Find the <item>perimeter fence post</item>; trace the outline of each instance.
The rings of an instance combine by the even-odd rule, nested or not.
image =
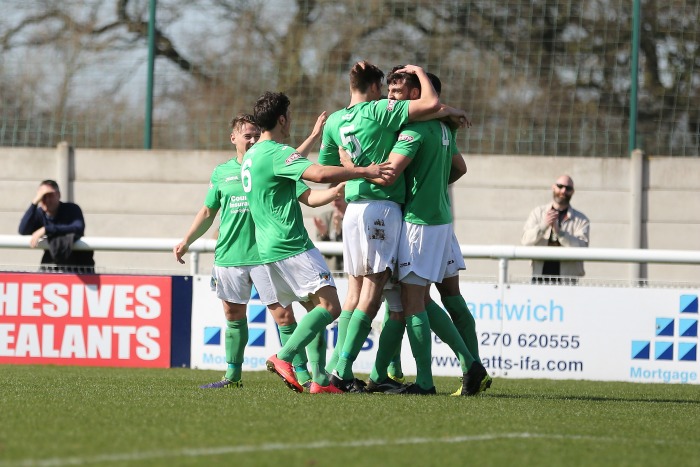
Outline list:
[[[504,287],[508,281],[508,259],[504,258],[500,258],[499,260],[498,283],[499,287]]]

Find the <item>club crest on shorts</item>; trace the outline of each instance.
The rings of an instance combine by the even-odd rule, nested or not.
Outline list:
[[[330,272],[326,271],[321,271],[319,274],[319,278],[324,281],[329,281],[331,276]]]

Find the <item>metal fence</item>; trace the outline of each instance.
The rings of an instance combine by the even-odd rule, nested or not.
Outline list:
[[[235,113],[251,110],[255,98],[268,89],[286,92],[292,99],[294,122],[292,142],[301,142],[322,110],[332,111],[349,103],[347,73],[353,62],[365,58],[387,71],[396,64],[415,63],[437,74],[444,81],[443,101],[470,112],[474,126],[458,136],[463,153],[617,157],[629,155],[630,103],[632,59],[633,5],[641,3],[637,146],[654,155],[696,156],[700,155],[700,0],[610,0],[547,1],[543,0],[385,0],[381,1],[339,0],[158,0],[155,19],[155,58],[152,147],[163,149],[230,149],[228,121]],[[148,0],[5,0],[0,25],[0,146],[52,147],[64,140],[77,147],[112,148],[144,148],[147,93],[147,48],[149,8]]]
[[[509,277],[508,270],[509,262],[524,260],[563,260],[608,262],[619,263],[656,263],[692,265],[700,265],[700,251],[605,248],[568,248],[528,247],[509,245],[461,245],[461,251],[464,258],[479,259],[490,259],[496,261],[497,272],[494,276],[500,285],[520,280]],[[150,252],[169,252],[181,239],[171,238],[132,238],[110,237],[84,237],[73,245],[76,250],[113,251],[121,251],[129,253]],[[199,268],[199,255],[204,254],[214,254],[216,239],[199,239],[190,246],[189,253],[190,275],[201,274]],[[29,237],[17,235],[0,235],[0,249],[30,249]],[[324,255],[343,255],[342,242],[317,242],[316,246]],[[648,285],[648,281],[640,280],[635,276],[624,282],[624,285]],[[41,241],[37,247],[45,249],[49,248],[47,242]],[[619,281],[607,281],[609,285]],[[698,284],[683,284],[691,287]],[[590,283],[600,283],[599,279]]]

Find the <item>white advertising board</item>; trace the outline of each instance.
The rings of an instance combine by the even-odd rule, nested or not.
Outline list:
[[[502,287],[492,284],[461,282],[462,293],[475,317],[482,362],[492,376],[518,378],[572,379],[700,384],[698,352],[698,289],[638,288],[538,285],[509,285]],[[193,368],[222,369],[226,367],[223,342],[225,323],[221,304],[210,289],[208,276],[195,276],[193,291],[191,363]],[[249,341],[243,371],[265,370],[265,360],[279,349],[280,343],[275,323],[256,298],[249,303]],[[459,360],[449,347],[434,336],[433,348],[433,371],[434,375],[461,376]],[[369,373],[374,361],[381,323],[381,311],[353,368],[358,373]],[[415,374],[415,366],[408,341],[405,337],[402,348],[402,367],[407,375]],[[329,356],[336,339],[335,322],[327,329]],[[347,289],[346,279],[336,279],[341,303]],[[296,319],[301,319],[306,311],[295,303]],[[439,295],[433,290],[434,299],[439,303]]]

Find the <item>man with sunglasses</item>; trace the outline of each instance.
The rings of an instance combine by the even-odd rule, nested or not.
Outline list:
[[[530,214],[524,227],[521,243],[526,246],[585,247],[589,246],[589,235],[590,221],[583,213],[571,207],[570,201],[574,193],[574,183],[569,175],[560,175],[552,186],[552,202],[535,208]],[[533,283],[576,283],[578,277],[582,277],[585,273],[582,261],[540,261],[532,260]]]

